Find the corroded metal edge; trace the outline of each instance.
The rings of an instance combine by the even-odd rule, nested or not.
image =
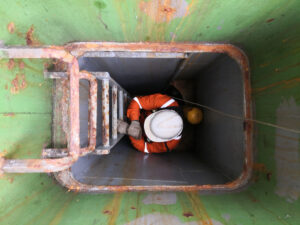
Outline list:
[[[99,193],[106,192],[146,191],[233,191],[241,188],[247,184],[252,174],[253,158],[253,150],[252,146],[253,138],[253,123],[250,119],[252,118],[251,94],[250,79],[250,71],[248,59],[244,52],[237,47],[229,44],[215,44],[207,43],[203,44],[187,43],[127,43],[95,42],[81,43],[80,42],[66,45],[66,49],[71,52],[71,54],[77,57],[81,56],[87,51],[122,51],[145,52],[164,52],[168,53],[177,52],[191,53],[206,52],[223,53],[228,55],[236,61],[240,66],[243,75],[244,95],[244,110],[245,124],[244,128],[245,144],[245,152],[244,169],[238,179],[228,183],[220,185],[198,185],[176,186],[163,185],[146,186],[100,186],[83,184],[74,179],[70,168],[64,171],[59,172],[54,175],[59,183],[71,191],[84,192],[95,192]]]
[[[80,149],[80,156],[84,155],[91,152],[95,150],[96,146],[97,123],[97,97],[98,87],[97,78],[90,73],[86,71],[80,71],[80,79],[85,79],[89,81],[90,82],[89,97],[89,127],[88,134],[89,142],[88,147]]]

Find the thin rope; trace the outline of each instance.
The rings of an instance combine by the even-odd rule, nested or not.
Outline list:
[[[293,129],[291,128],[285,127],[275,124],[258,120],[254,119],[246,118],[223,112],[208,106],[201,104],[193,102],[179,98],[173,96],[169,96],[175,99],[180,100],[187,103],[201,107],[213,112],[217,113],[226,117],[227,117],[243,121],[250,121],[255,122],[255,123],[280,129],[295,133],[300,134],[300,130]]]

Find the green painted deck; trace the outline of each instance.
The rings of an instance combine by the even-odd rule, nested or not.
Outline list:
[[[0,39],[7,45],[62,45],[68,42],[78,41],[155,42],[223,42],[235,44],[243,49],[250,59],[252,94],[254,102],[256,119],[299,129],[300,99],[300,0],[268,0],[262,1],[230,0],[224,1],[208,0],[108,1],[56,1],[10,1],[6,0],[0,2]],[[73,224],[124,224],[132,222],[138,224],[233,224],[237,225],[258,224],[300,224],[300,135],[296,134],[283,140],[280,132],[273,128],[257,125],[255,150],[256,156],[252,182],[247,189],[239,193],[216,195],[202,195],[182,192],[171,194],[145,193],[101,194],[96,195],[82,194],[69,192],[59,186],[45,174],[6,174],[0,178],[0,224]],[[39,158],[42,147],[50,143],[51,127],[51,94],[52,81],[43,79],[43,67],[47,60],[0,60],[0,154],[8,158]],[[149,202],[146,198],[155,199]]]

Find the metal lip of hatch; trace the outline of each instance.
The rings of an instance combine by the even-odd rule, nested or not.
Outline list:
[[[59,159],[33,159],[37,161],[45,162],[41,160],[53,160],[57,164],[49,169],[44,170],[38,169],[31,171],[22,171],[25,172],[54,172],[54,176],[60,183],[71,191],[86,192],[115,192],[138,191],[232,191],[240,188],[247,184],[252,174],[253,158],[253,122],[250,120],[246,120],[244,128],[245,146],[245,154],[243,171],[238,179],[228,183],[219,185],[202,185],[170,186],[166,185],[160,186],[99,186],[83,184],[74,179],[70,169],[71,165],[75,163],[81,154],[79,142],[79,83],[80,75],[77,58],[85,55],[90,56],[95,56],[99,54],[103,57],[111,57],[113,52],[120,55],[118,57],[126,57],[126,53],[135,54],[139,57],[149,58],[162,57],[169,53],[172,54],[176,53],[175,57],[184,58],[190,53],[210,53],[223,53],[228,55],[238,63],[242,71],[244,90],[244,119],[252,119],[251,93],[250,80],[250,72],[248,58],[242,50],[235,46],[230,44],[200,43],[144,43],[146,42],[132,43],[98,42],[77,42],[68,44],[64,46],[54,46],[38,48],[28,48],[22,47],[16,48],[12,47],[8,48],[0,48],[0,58],[59,58],[66,62],[69,66],[68,70],[70,87],[70,121],[70,139],[68,145],[68,151],[70,156]],[[66,160],[70,160],[67,166],[55,169],[55,166],[60,165],[57,160]]]
[[[239,65],[242,71],[244,90],[244,117],[248,119],[252,118],[251,96],[250,77],[250,72],[248,58],[242,50],[235,46],[228,44],[200,43],[123,43],[101,42],[78,42],[76,43],[71,43],[65,46],[68,51],[73,55],[77,57],[113,57],[140,57],[147,58],[166,57],[171,56],[175,58],[185,58],[190,53],[199,53],[203,52],[222,53],[226,54],[233,58]],[[125,185],[121,186],[111,185],[105,185],[101,186],[84,184],[75,179],[70,169],[65,170],[54,174],[59,183],[66,187],[71,191],[81,192],[102,193],[117,192],[140,191],[232,191],[240,188],[247,184],[252,174],[253,157],[252,146],[253,124],[250,120],[246,120],[244,128],[245,144],[245,154],[243,171],[239,178],[231,182],[220,185],[165,185],[141,186]]]

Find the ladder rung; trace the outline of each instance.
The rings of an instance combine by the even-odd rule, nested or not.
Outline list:
[[[109,139],[109,135],[110,131],[109,132],[110,127],[109,120],[109,80],[107,79],[103,79],[102,82],[102,138],[103,146],[105,147],[109,147],[110,143]]]
[[[113,85],[112,90],[112,139],[117,139],[117,122],[118,110],[117,112],[118,104],[118,99],[117,86],[115,85]]]
[[[124,119],[124,107],[123,109],[124,105],[123,92],[122,90],[119,90],[119,99],[118,97],[119,101],[118,103],[119,107],[118,106],[119,110],[119,119],[122,120]]]

